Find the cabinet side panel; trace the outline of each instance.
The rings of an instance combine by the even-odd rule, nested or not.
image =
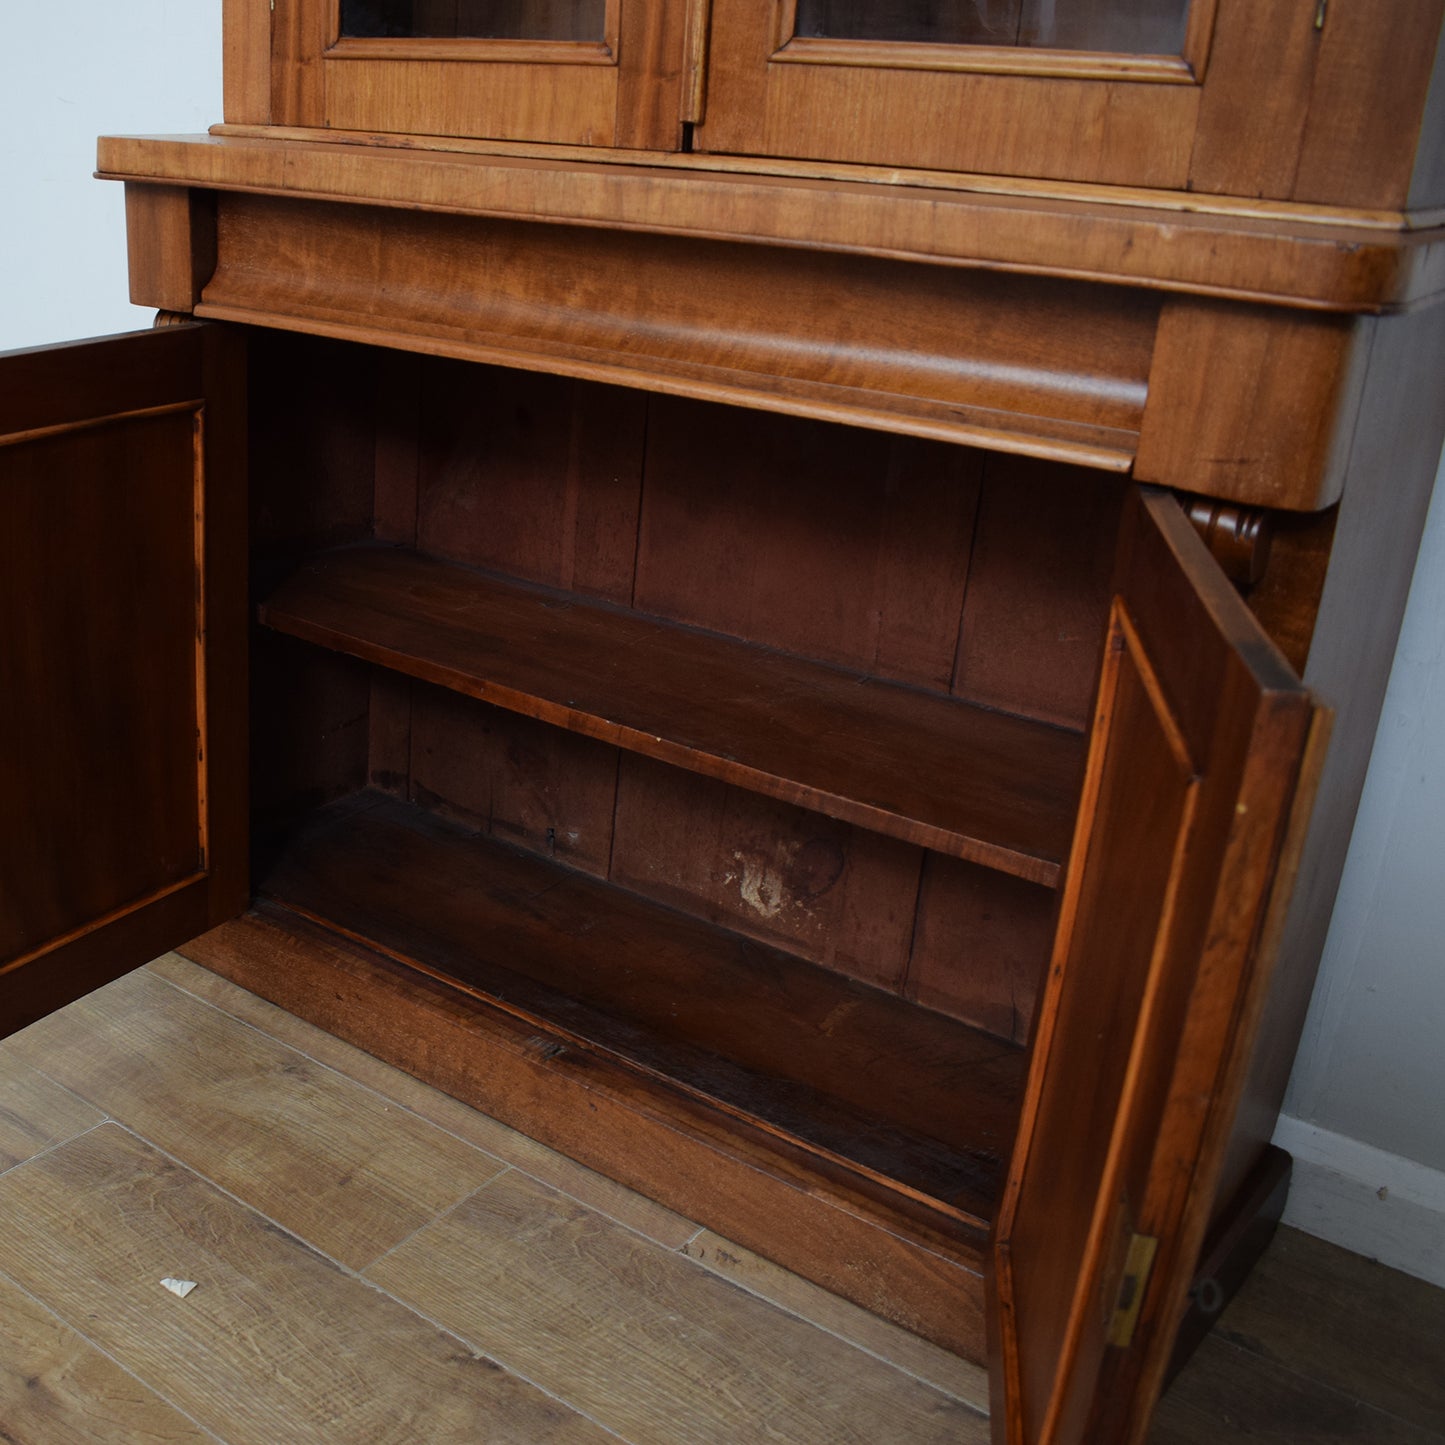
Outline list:
[[[1445,374],[1445,307],[1378,322],[1329,565],[1305,673],[1305,681],[1335,713],[1332,741],[1321,775],[1313,823],[1303,853],[1279,948],[1279,964],[1263,1015],[1219,1192],[1220,1202],[1228,1201],[1272,1135],[1303,1026],[1370,757],[1445,429],[1438,379]],[[1434,377],[1434,391],[1410,382]]]

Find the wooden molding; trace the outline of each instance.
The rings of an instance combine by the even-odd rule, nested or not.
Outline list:
[[[1109,290],[1041,277],[1005,277],[849,255],[800,256],[793,250],[661,236],[642,238],[597,230],[228,194],[220,202],[219,264],[197,314],[362,340],[979,445],[1114,470],[1127,469],[1142,408],[1158,303],[1148,291]]]
[[[865,172],[857,179],[749,173],[678,165],[626,165],[541,156],[228,137],[101,139],[98,171],[107,178],[267,194],[368,202],[382,206],[792,246],[1002,271],[1053,272],[1069,277],[1318,309],[1378,311],[1410,308],[1445,293],[1445,227],[1391,230],[1376,217],[1306,211],[1290,216],[1184,212],[1136,192],[1133,205],[1112,191],[1096,202],[1082,186],[1059,198],[880,182]]]
[[[133,304],[175,312],[192,312],[213,270],[216,261],[215,198],[178,186],[127,186],[125,194],[130,297]]]

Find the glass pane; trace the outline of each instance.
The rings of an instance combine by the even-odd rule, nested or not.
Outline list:
[[[604,40],[606,0],[341,0],[341,35],[345,37],[416,37],[596,41]]]
[[[796,35],[846,39],[1051,48],[1139,54],[1178,54],[1183,44],[1189,0],[797,0]]]

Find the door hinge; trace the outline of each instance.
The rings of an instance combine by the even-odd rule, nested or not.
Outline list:
[[[1123,1274],[1115,1306],[1108,1326],[1107,1341],[1109,1345],[1126,1348],[1132,1343],[1143,1299],[1158,1248],[1158,1238],[1133,1233],[1130,1238]]]
[[[1314,27],[1316,31],[1322,31],[1324,27],[1329,0],[1317,0],[1317,3],[1314,20]]]

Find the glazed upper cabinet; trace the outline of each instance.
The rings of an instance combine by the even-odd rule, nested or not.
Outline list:
[[[834,162],[1170,189],[1382,208],[1445,200],[1445,127],[1427,107],[1443,0],[834,0],[445,0],[276,0],[250,0],[229,14],[227,122],[260,125]],[[1400,146],[1402,129],[1418,143]]]

